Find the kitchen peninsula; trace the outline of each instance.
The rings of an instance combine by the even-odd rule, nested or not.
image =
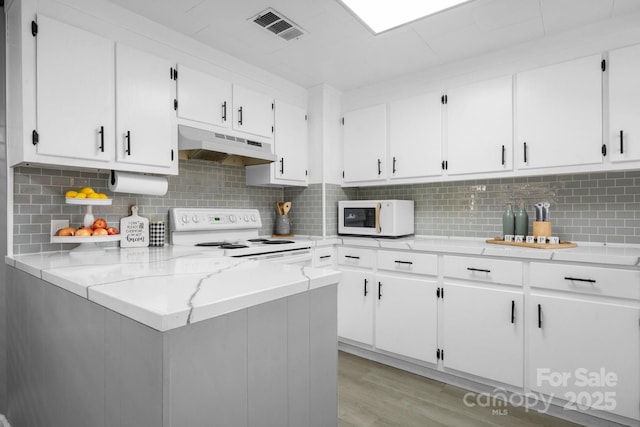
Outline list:
[[[318,426],[337,424],[337,323],[336,290],[340,272],[297,266],[212,256],[201,249],[171,246],[160,248],[107,249],[81,254],[66,251],[7,257],[8,270],[7,291],[10,354],[8,387],[15,390],[11,422],[17,425],[46,425],[52,420],[64,426],[171,426],[204,425],[212,422],[221,426],[265,425]]]

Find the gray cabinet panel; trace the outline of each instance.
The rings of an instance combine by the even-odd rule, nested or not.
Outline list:
[[[157,427],[162,425],[163,338],[161,333],[139,323],[109,311],[105,310],[105,385],[106,395],[105,408],[106,426],[116,426]]]
[[[310,312],[309,316],[310,328],[310,406],[311,426],[316,427],[337,426],[337,365],[338,361],[337,338],[337,284],[310,291]]]
[[[169,374],[168,395],[164,397],[171,404],[170,421],[164,426],[179,427],[217,426],[222,427],[242,427],[247,425],[247,309],[173,330],[168,332],[166,341]]]
[[[286,356],[287,340],[287,299],[282,299],[248,308],[248,411],[249,427],[280,427],[288,425],[287,388],[287,360]]]
[[[306,292],[288,298],[288,346],[287,350],[288,368],[288,414],[290,427],[308,427],[310,422],[309,369],[310,356],[309,345],[309,296]]]

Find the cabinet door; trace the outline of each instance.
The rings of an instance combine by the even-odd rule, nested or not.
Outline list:
[[[376,348],[431,363],[437,363],[437,308],[436,285],[435,281],[429,280],[399,277],[388,275],[378,275],[373,289],[376,300],[375,333],[375,344]]]
[[[577,404],[603,410],[631,418],[640,419],[640,379],[640,329],[638,323],[640,309],[636,307],[569,298],[565,298],[532,294],[529,307],[531,325],[529,337],[530,361],[529,377],[531,389],[568,401],[567,408],[575,409]],[[612,378],[609,385],[602,382],[583,384],[585,376],[604,381],[608,378]]]
[[[541,168],[593,164],[602,163],[602,75],[600,54],[517,74],[517,98],[516,120],[517,134],[515,155],[518,168]]]
[[[369,345],[373,345],[373,315],[374,287],[373,274],[364,272],[348,270],[342,270],[342,279],[338,286],[338,337],[345,338]]]
[[[444,367],[453,369],[519,387],[523,387],[523,311],[523,293],[519,291],[500,290],[486,287],[451,284],[446,283],[444,287],[443,321]]]
[[[116,86],[117,90],[116,109],[116,158],[118,162],[161,167],[171,167],[177,160],[177,135],[176,114],[174,108],[175,82],[170,77],[170,69],[175,66],[165,59],[119,44],[116,49]]]
[[[513,143],[512,80],[511,75],[454,89],[448,90],[446,107],[447,115],[447,170],[450,175],[507,171],[513,169],[511,160]]]
[[[191,120],[207,124],[228,128],[231,120],[231,93],[231,83],[202,72],[180,65],[178,71],[177,90],[178,108],[177,113],[179,118]]]
[[[383,104],[350,112],[344,115],[343,138],[344,182],[374,181],[386,179],[386,143],[387,139],[386,110],[386,105]]]
[[[635,161],[640,160],[640,123],[638,119],[640,115],[640,85],[638,85],[638,77],[640,73],[640,45],[611,51],[609,55],[609,86],[610,118],[609,149],[611,162]]]
[[[274,166],[274,179],[290,180],[302,182],[306,182],[307,178],[308,161],[307,126],[306,111],[301,108],[278,101],[275,106],[275,152],[278,158]]]
[[[242,87],[237,85],[233,85],[233,129],[247,133],[268,138],[273,138],[274,116],[273,107],[274,99],[265,95]]]
[[[441,94],[431,93],[421,96],[392,102],[389,107],[389,126],[390,138],[389,142],[391,159],[390,164],[390,178],[409,178],[433,176],[437,176],[442,174],[441,164],[442,160],[442,111]]]
[[[95,161],[106,162],[113,159],[114,127],[114,43],[109,40],[40,15],[38,19],[37,52],[37,129],[39,136],[37,147],[38,154]]]

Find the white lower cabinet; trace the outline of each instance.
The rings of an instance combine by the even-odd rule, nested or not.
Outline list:
[[[338,295],[338,336],[349,343],[409,363],[413,360],[433,364],[433,369],[488,385],[502,384],[521,393],[540,393],[539,399],[552,397],[555,404],[596,417],[632,425],[640,419],[640,268],[629,267],[495,258],[478,256],[428,254],[424,252],[350,247],[338,247],[338,264],[343,273]]]
[[[468,373],[477,376],[519,387],[523,387],[523,348],[524,320],[523,292],[519,290],[509,290],[495,289],[483,286],[452,284],[445,282],[443,298],[443,364],[445,368]]]
[[[532,294],[529,304],[530,322],[530,361],[529,378],[531,389],[566,401],[566,409],[597,409],[636,419],[640,419],[640,347],[639,308],[627,305],[597,302],[575,298]]]
[[[369,272],[350,270],[342,270],[342,279],[338,287],[338,336],[344,338],[369,345],[373,345],[373,308],[374,295],[373,291],[374,281],[374,274]]]
[[[437,363],[436,353],[437,349],[437,312],[436,281],[379,274],[376,279],[375,295],[376,299],[375,320],[375,346],[379,349],[427,362]]]
[[[598,410],[638,420],[640,416],[640,271],[632,269],[604,268],[580,265],[532,262],[530,268],[532,290],[528,304],[529,368],[528,372],[530,389],[563,400],[567,409]]]

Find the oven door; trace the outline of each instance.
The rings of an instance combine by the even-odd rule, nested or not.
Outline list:
[[[381,235],[381,222],[380,218],[381,210],[381,203],[377,202],[364,205],[358,202],[352,203],[339,203],[339,234],[369,235]]]

